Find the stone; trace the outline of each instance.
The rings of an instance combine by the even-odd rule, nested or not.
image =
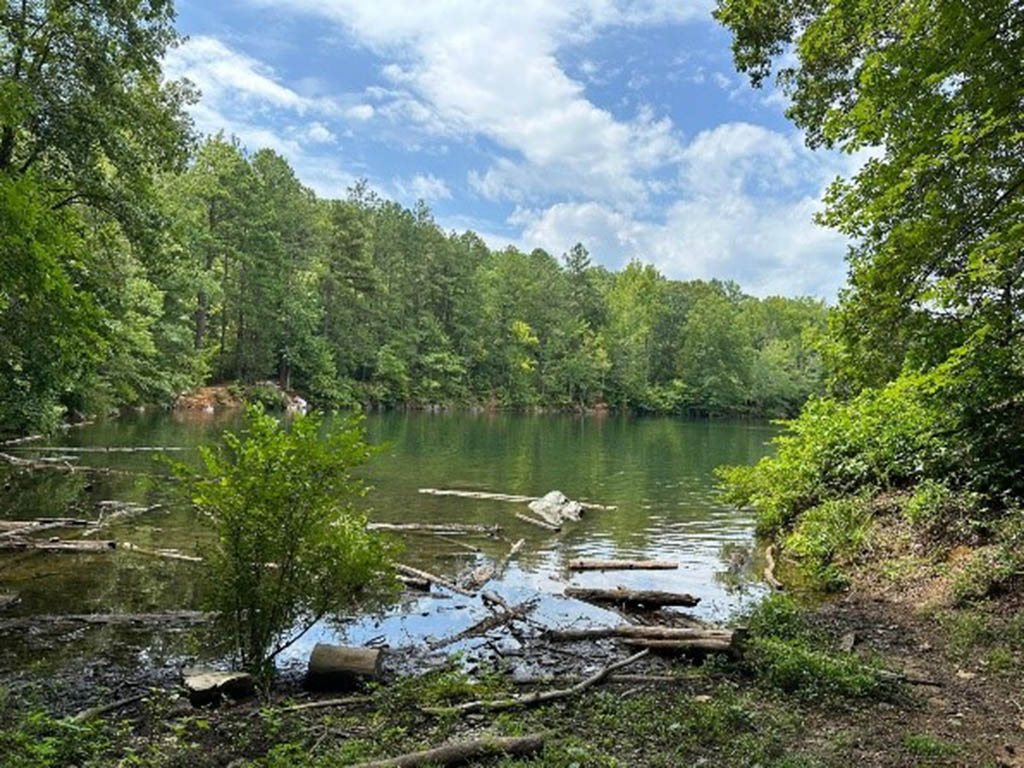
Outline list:
[[[528,503],[529,509],[547,522],[553,525],[560,525],[566,521],[579,521],[584,511],[584,507],[580,502],[571,500],[559,491],[555,490],[546,494],[541,498]]]

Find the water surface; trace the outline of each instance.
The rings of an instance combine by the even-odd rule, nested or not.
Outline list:
[[[774,429],[762,423],[687,421],[681,419],[497,414],[385,414],[368,415],[365,423],[370,440],[387,446],[363,471],[375,489],[367,499],[372,519],[383,522],[453,522],[503,526],[503,539],[465,539],[482,550],[475,554],[437,537],[406,535],[403,562],[455,579],[476,566],[501,557],[516,538],[527,542],[501,579],[487,586],[512,602],[542,596],[534,618],[548,625],[616,620],[601,609],[560,597],[566,586],[621,586],[690,592],[702,598],[694,616],[725,619],[761,594],[749,556],[754,527],[749,516],[721,504],[715,497],[713,469],[720,464],[749,463],[766,454]],[[0,553],[0,591],[17,591],[23,599],[12,614],[158,611],[199,607],[194,565],[120,551],[110,554]],[[159,476],[15,471],[3,467],[0,519],[24,519],[50,516],[95,518],[104,499],[162,506],[104,530],[100,535],[146,547],[171,547],[194,553],[206,533]],[[395,647],[422,644],[426,638],[452,635],[485,615],[479,599],[437,593],[433,596],[409,596],[381,615],[319,626],[290,651],[291,659],[303,658],[314,641],[328,640],[364,643],[375,639]],[[237,416],[201,420],[193,416],[153,414],[113,420],[69,431],[46,446],[171,446],[184,449],[171,455],[178,460],[196,461],[197,446],[217,439],[223,429],[237,426]],[[572,497],[618,507],[614,510],[592,512],[554,534],[515,519],[522,506],[505,502],[423,495],[422,487],[466,489],[539,496],[555,488]],[[681,565],[677,571],[568,574],[566,562],[581,557],[673,560]],[[153,454],[83,453],[75,462],[161,476],[167,469]],[[39,450],[36,442],[16,451],[21,456],[60,455]]]

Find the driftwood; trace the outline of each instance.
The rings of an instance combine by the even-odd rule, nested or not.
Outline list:
[[[466,590],[450,581],[429,572],[425,571],[402,564],[396,563],[395,568],[400,574],[428,580],[433,583],[462,595],[469,596],[473,596],[472,592]]]
[[[516,513],[515,516],[518,519],[544,529],[550,531],[557,532],[561,530],[560,525],[554,525],[550,523],[521,513]]]
[[[151,452],[177,452],[187,450],[181,447],[137,446],[139,447],[126,446],[26,446],[14,450],[22,450],[40,452],[91,453],[128,453]]]
[[[700,602],[700,598],[684,593],[678,593],[650,590],[632,590],[623,588],[605,589],[569,587],[565,589],[565,596],[589,602],[606,603],[615,603],[650,606],[670,606],[679,605],[689,607],[695,606]]]
[[[402,755],[394,758],[357,764],[354,768],[414,768],[425,765],[438,765],[445,766],[459,764],[482,757],[502,755],[526,755],[538,752],[542,749],[546,737],[543,733],[519,737],[501,737],[487,736],[469,741],[450,744],[422,751]]]
[[[0,630],[13,629],[43,624],[126,625],[160,626],[175,627],[199,625],[210,621],[215,617],[212,613],[196,611],[179,611],[159,613],[82,614],[43,614],[4,620],[0,620]]]
[[[583,571],[590,570],[672,570],[678,568],[678,563],[672,562],[649,560],[612,560],[590,559],[572,560],[568,566],[569,570]]]
[[[145,698],[146,694],[138,694],[106,704],[95,706],[81,711],[72,717],[72,722],[78,723],[87,721],[104,714],[124,707],[142,700]]]
[[[640,638],[623,638],[622,642],[630,646],[647,649],[664,653],[721,653],[735,656],[739,655],[739,648],[730,640],[710,638],[698,639],[662,639]]]
[[[503,528],[497,525],[491,526],[468,524],[436,524],[414,523],[397,524],[387,523],[369,523],[366,529],[373,530],[393,531],[400,532],[419,532],[436,533],[450,535],[464,535],[477,534],[489,536],[499,536]]]
[[[449,496],[474,499],[491,500],[515,503],[527,503],[538,501],[541,497],[489,492],[445,489],[419,488],[419,493],[438,496]],[[585,509],[602,510],[614,510],[618,507],[582,501],[580,503]]]
[[[53,529],[95,525],[96,521],[74,518],[38,518],[33,520],[5,521],[0,521],[0,539],[18,537]]]
[[[132,552],[161,558],[196,563],[203,562],[203,558],[198,556],[191,555],[187,555],[175,549],[149,549],[127,542],[122,542],[120,545],[121,549]]]
[[[24,551],[29,550],[49,552],[113,552],[117,547],[117,542],[110,540],[84,541],[36,541],[21,539],[0,541],[0,550],[11,550]]]
[[[286,706],[279,709],[278,712],[290,712],[333,707],[365,703],[372,700],[371,696],[360,695],[340,698],[322,699],[310,702]],[[259,714],[259,710],[255,710],[254,714]]]
[[[479,590],[489,581],[494,578],[500,578],[512,557],[519,552],[526,540],[520,539],[511,546],[509,551],[494,567],[488,566],[482,566],[474,570],[470,575],[466,582],[467,589]]]
[[[722,629],[632,625],[620,625],[615,627],[568,630],[551,630],[546,633],[546,637],[554,641],[578,641],[613,637],[622,638],[641,638],[667,640],[698,640],[703,639],[733,642],[737,635],[742,636],[742,632]]]
[[[693,679],[679,675],[657,674],[638,674],[622,673],[609,675],[605,678],[604,683],[623,684],[643,684],[662,683],[681,684],[687,682],[693,682]],[[524,686],[536,685],[571,684],[586,679],[578,676],[566,676],[562,677],[529,677],[519,678],[512,681],[515,685]]]
[[[600,682],[613,672],[650,655],[650,649],[644,649],[627,658],[609,665],[569,688],[536,692],[506,699],[473,701],[449,707],[423,708],[424,712],[436,715],[459,714],[483,711],[497,711],[535,705],[573,696]]]
[[[398,574],[396,577],[398,581],[408,588],[423,591],[429,591],[431,582],[427,579],[423,578],[409,576]]]
[[[433,649],[438,649],[470,637],[478,636],[525,616],[536,606],[537,599],[535,598],[508,608],[505,612],[487,617],[459,633],[446,639],[427,644]]]
[[[25,436],[23,437],[10,439],[0,442],[0,445],[5,446],[12,446],[45,438],[43,434],[35,434],[33,435]]]
[[[20,596],[16,593],[0,593],[0,612],[15,605],[20,602]]]
[[[305,681],[306,687],[317,690],[349,690],[364,680],[374,680],[380,677],[381,652],[380,648],[350,647],[317,643],[310,654]]]
[[[784,589],[783,584],[774,576],[775,566],[774,552],[775,544],[767,546],[765,553],[766,565],[764,573],[764,579],[773,589],[778,590]]]

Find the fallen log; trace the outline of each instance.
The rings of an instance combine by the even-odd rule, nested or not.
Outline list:
[[[672,570],[678,568],[678,563],[673,562],[649,560],[612,560],[590,559],[578,559],[570,562],[568,566],[569,570],[583,571],[592,570]]]
[[[30,550],[48,552],[113,552],[117,547],[117,542],[110,540],[88,541],[36,541],[21,539],[0,541],[0,550],[8,550],[23,551]]]
[[[333,707],[344,706],[351,704],[356,704],[365,703],[372,700],[371,696],[360,695],[340,698],[323,699],[304,703],[286,706],[279,709],[278,712],[290,712]],[[259,715],[259,709],[253,713]]]
[[[466,596],[473,596],[474,593],[466,590],[450,581],[429,572],[418,569],[404,564],[396,563],[394,567],[401,574],[427,580],[437,585]]]
[[[455,765],[483,757],[503,755],[527,755],[536,753],[542,749],[546,736],[541,734],[516,737],[501,737],[487,736],[469,741],[445,745],[388,759],[360,763],[352,768],[413,768],[426,765]]]
[[[2,442],[0,445],[5,446],[12,446],[45,438],[43,434],[35,434],[17,438],[9,439]]]
[[[511,546],[509,551],[494,567],[488,566],[482,566],[474,570],[470,575],[466,582],[466,587],[475,591],[480,589],[489,581],[494,578],[500,578],[512,557],[521,549],[525,541],[524,539],[520,539]]]
[[[423,578],[409,576],[398,574],[396,577],[398,581],[408,588],[422,591],[429,591],[431,582],[427,579]]]
[[[679,675],[657,674],[637,674],[624,673],[608,675],[605,679],[604,683],[627,684],[638,684],[663,683],[680,684],[688,682],[693,682],[693,678],[689,678]],[[519,678],[512,681],[515,685],[524,686],[534,685],[571,684],[586,679],[578,676],[566,676],[562,677],[529,677]]]
[[[317,643],[310,654],[305,681],[306,687],[315,690],[349,690],[365,680],[376,680],[380,677],[381,650],[377,648],[339,646],[321,643]]]
[[[537,501],[543,497],[499,493],[450,489],[419,488],[419,493],[438,496],[448,496],[475,499],[500,501],[514,503],[528,503]],[[585,509],[602,510],[614,510],[618,507],[582,501],[580,503]]]
[[[533,610],[537,603],[537,599],[535,598],[509,608],[505,612],[487,617],[459,633],[441,641],[427,642],[432,649],[438,649],[470,637],[478,636],[497,628],[505,625],[516,619],[521,618]]]
[[[235,700],[251,697],[256,691],[256,683],[252,675],[244,672],[226,672],[196,668],[187,668],[182,670],[183,684],[188,694],[189,701],[195,708],[219,701],[224,695]]]
[[[700,602],[700,598],[684,593],[675,593],[663,591],[647,590],[632,590],[624,588],[607,589],[567,587],[564,594],[569,597],[589,602],[604,603],[618,603],[649,606],[680,606],[691,607],[695,606]]]
[[[152,549],[146,548],[127,542],[122,542],[120,546],[123,550],[140,554],[167,559],[196,563],[203,562],[203,558],[198,556],[187,555],[175,549]]]
[[[160,625],[172,627],[199,625],[211,621],[214,617],[214,613],[195,611],[178,611],[176,612],[150,613],[92,614],[43,614],[4,620],[0,620],[0,630],[15,629],[44,624],[125,625],[141,625],[149,627]]]
[[[16,593],[0,593],[0,612],[15,605],[20,602],[20,596]]]
[[[560,525],[555,525],[521,513],[516,513],[515,516],[518,519],[549,531],[557,532],[561,530]]]
[[[171,475],[137,471],[121,470],[108,467],[100,467],[85,465],[72,465],[68,463],[54,463],[16,457],[4,452],[0,452],[0,459],[12,465],[29,469],[46,469],[72,473],[80,472],[122,476],[147,477],[165,479],[174,479]]]
[[[667,640],[697,640],[706,639],[733,642],[738,633],[742,636],[742,632],[725,629],[632,625],[620,625],[615,627],[568,630],[549,630],[545,636],[552,641],[574,641],[598,639],[614,637],[623,638],[641,638]]]
[[[367,525],[367,530],[377,530],[403,532],[426,532],[453,535],[461,535],[478,534],[490,536],[498,536],[503,531],[500,525],[489,526],[470,524],[441,524],[407,523],[400,524],[388,523],[371,523]]]
[[[768,546],[765,551],[766,567],[764,573],[764,579],[774,590],[783,590],[784,586],[774,575],[775,568],[774,549],[774,544]]]
[[[739,649],[731,640],[712,638],[682,639],[657,639],[637,637],[638,638],[621,638],[626,645],[663,653],[698,653],[702,654],[719,653],[735,656],[739,656]]]
[[[13,450],[41,452],[90,453],[128,453],[151,452],[178,452],[186,450],[185,448],[169,446],[165,447],[153,446],[98,446],[24,446]]]
[[[10,521],[0,521],[0,538],[13,538],[53,529],[95,525],[96,521],[74,518],[39,518],[32,520]]]
[[[146,694],[137,694],[103,705],[99,705],[83,710],[79,712],[71,718],[72,722],[78,723],[90,720],[107,713],[124,707],[142,700],[145,698]]]
[[[497,711],[534,705],[573,696],[600,682],[613,672],[650,655],[650,649],[644,649],[623,660],[608,665],[570,688],[536,692],[504,699],[485,701],[473,701],[449,707],[441,707],[423,708],[425,713],[437,715],[460,714],[482,711]]]

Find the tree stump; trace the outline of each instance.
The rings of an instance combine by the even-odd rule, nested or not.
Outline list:
[[[362,681],[378,679],[380,675],[381,651],[376,648],[350,647],[318,643],[311,652],[305,681],[306,687],[315,690],[349,690],[355,687]]]

